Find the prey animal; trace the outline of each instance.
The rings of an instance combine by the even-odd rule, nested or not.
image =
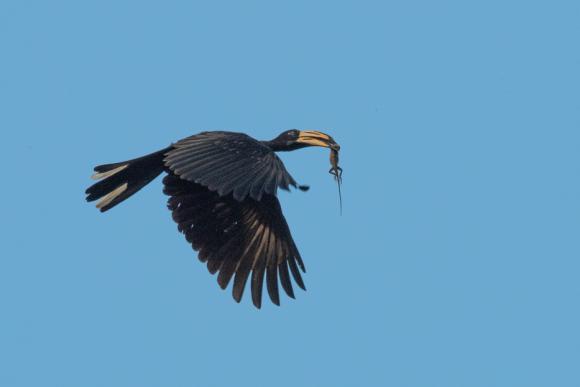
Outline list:
[[[342,169],[338,165],[338,152],[340,147],[330,135],[314,130],[287,130],[271,141],[259,141],[243,133],[221,131],[203,132],[183,139],[159,151],[132,160],[96,166],[92,177],[98,181],[86,190],[87,201],[97,201],[97,208],[104,212],[124,201],[165,171],[164,193],[169,196],[168,207],[179,230],[198,253],[198,258],[207,265],[209,272],[217,275],[217,283],[224,290],[233,279],[232,294],[237,303],[241,301],[246,284],[250,280],[252,301],[256,308],[261,308],[264,281],[271,301],[276,305],[280,305],[279,284],[290,298],[295,297],[292,283],[305,290],[301,272],[305,273],[305,266],[282,212],[277,196],[277,189],[290,190],[290,186],[305,191],[309,187],[297,184],[276,153],[314,146],[331,148],[331,170],[340,186]]]

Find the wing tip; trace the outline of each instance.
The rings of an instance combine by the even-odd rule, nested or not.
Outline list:
[[[253,299],[253,304],[256,309],[260,310],[261,308],[261,300],[257,300]]]

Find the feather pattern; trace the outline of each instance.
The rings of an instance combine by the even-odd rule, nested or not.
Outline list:
[[[186,180],[171,172],[163,181],[165,193],[170,196],[168,206],[179,230],[199,253],[198,258],[207,264],[208,270],[213,274],[217,273],[217,280],[220,287],[225,289],[233,280],[232,295],[237,302],[241,301],[245,287],[251,274],[250,286],[253,303],[257,308],[261,308],[264,280],[269,297],[275,305],[280,305],[279,283],[289,297],[294,298],[289,268],[297,285],[304,289],[297,262],[299,254],[281,209],[278,199],[273,194],[263,194],[260,201],[248,197],[242,201],[234,197],[234,191],[222,196],[201,184]],[[271,168],[263,167],[268,170],[268,175],[272,175]],[[253,187],[244,182],[245,187]]]
[[[277,195],[277,188],[288,189],[290,185],[297,187],[296,182],[288,172],[281,161],[270,148],[258,141],[242,133],[228,132],[203,132],[179,141],[172,145],[172,149],[166,153],[164,164],[171,171],[185,180],[203,185],[213,191],[217,191],[221,197],[233,193],[233,198],[241,202],[248,197],[260,201],[264,193],[272,195]]]

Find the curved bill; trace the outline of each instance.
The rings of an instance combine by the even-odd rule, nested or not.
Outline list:
[[[323,147],[330,148],[337,151],[340,150],[340,145],[330,136],[324,133],[319,131],[309,130],[300,131],[299,136],[295,142],[305,144],[311,146],[318,146]]]

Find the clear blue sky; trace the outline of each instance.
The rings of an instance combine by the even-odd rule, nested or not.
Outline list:
[[[1,1],[0,6],[0,111],[2,179],[0,265],[0,385],[8,387],[222,386],[573,387],[580,386],[580,49],[580,3],[576,1],[215,1],[211,2],[75,1]],[[83,200],[93,165],[136,157],[202,130],[243,131],[266,140],[291,127],[328,130],[343,146],[344,216],[339,216],[336,186],[328,173],[328,151],[309,149],[282,155],[295,179],[312,186],[310,193],[281,194],[282,205],[307,266],[307,293],[299,292],[297,301],[283,299],[283,306],[255,310],[247,297],[240,306],[219,288],[171,221],[159,179],[122,205],[103,215]]]

